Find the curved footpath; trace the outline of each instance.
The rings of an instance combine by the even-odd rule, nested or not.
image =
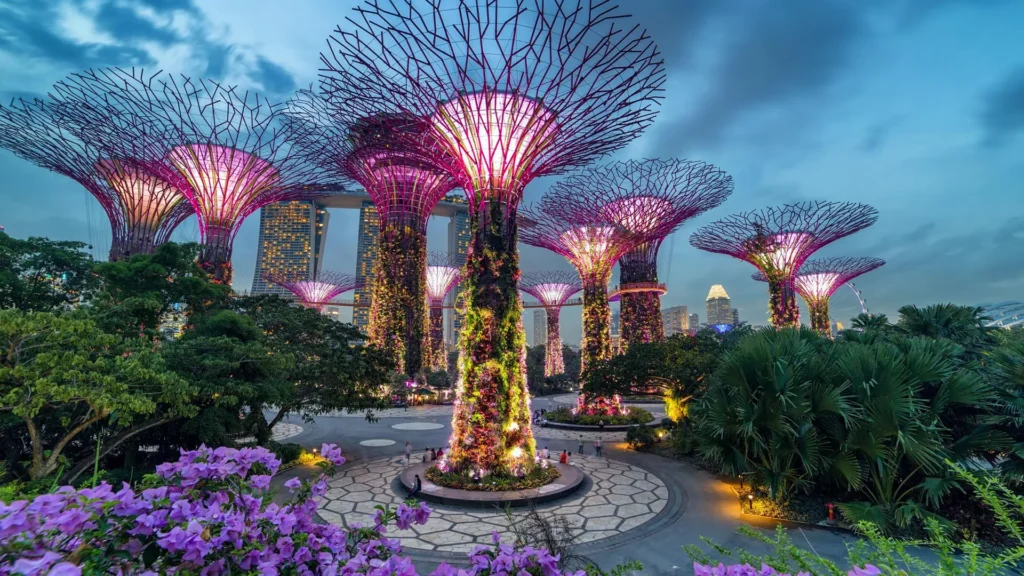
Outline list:
[[[630,560],[640,560],[644,565],[643,575],[692,575],[692,564],[682,547],[687,544],[701,545],[700,537],[705,536],[726,547],[768,552],[767,548],[737,533],[736,528],[743,524],[752,525],[748,517],[741,519],[738,501],[731,487],[703,471],[684,463],[649,454],[630,451],[620,442],[604,442],[604,455],[616,469],[640,468],[664,484],[664,490],[658,489],[658,511],[653,517],[629,529],[581,544],[577,550],[606,569]],[[425,430],[403,430],[410,419],[397,417],[382,418],[374,424],[358,418],[321,417],[311,424],[303,424],[302,433],[288,440],[316,448],[323,442],[333,442],[342,447],[343,453],[354,467],[386,457],[400,458],[406,441],[413,443],[413,462],[419,461],[424,448],[445,446],[450,430],[450,416],[432,410],[432,415],[408,415],[416,421],[435,425]],[[791,529],[790,535],[795,544],[832,560],[845,561],[847,544],[856,540],[852,536],[823,529]],[[460,552],[444,552],[407,547],[403,553],[413,558],[422,574],[427,574],[442,560],[457,566],[464,565],[465,555]],[[538,448],[547,446],[554,454],[563,450],[578,452],[577,439],[546,438],[537,436]],[[552,398],[533,399],[533,407],[552,409]],[[274,480],[280,483],[293,475],[310,472],[295,468]],[[585,447],[586,460],[594,462],[592,445],[588,441]],[[390,536],[404,539],[417,535],[393,530]],[[775,528],[773,522],[760,520],[758,527],[769,531]]]

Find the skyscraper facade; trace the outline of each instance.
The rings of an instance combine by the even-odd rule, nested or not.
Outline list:
[[[685,332],[689,329],[689,320],[687,306],[675,306],[662,309],[662,314],[664,333],[666,337]]]
[[[722,285],[713,285],[710,290],[706,300],[706,306],[707,322],[709,325],[722,324],[733,324],[733,310],[731,306],[731,300]]]
[[[369,323],[370,303],[370,296],[372,292],[373,274],[373,268],[378,255],[379,217],[377,211],[372,201],[366,200],[361,203],[359,219],[356,267],[356,277],[363,282],[363,286],[355,290],[354,303],[358,305],[353,308],[353,324],[365,333]]]
[[[740,322],[738,309],[734,308],[732,310],[732,323],[734,326],[739,325]]]
[[[292,293],[268,280],[269,275],[295,280],[309,279],[317,274],[321,267],[329,219],[329,214],[324,206],[308,201],[287,201],[267,205],[260,210],[260,224],[256,264],[251,291],[252,294],[277,294],[290,299],[294,298]]]
[[[547,312],[543,309],[536,309],[533,313],[533,346],[546,345],[547,341]]]
[[[689,331],[692,333],[700,329],[700,324],[699,317],[697,313],[693,313],[689,315]]]
[[[460,256],[460,262],[464,260],[467,253],[471,237],[469,213],[465,211],[455,212],[448,223],[448,253]],[[450,291],[445,304],[455,307],[450,312],[446,320],[445,338],[450,349],[454,349],[462,326],[463,315],[459,310],[462,287],[461,283]],[[466,201],[460,197],[448,197],[446,201],[463,203]]]

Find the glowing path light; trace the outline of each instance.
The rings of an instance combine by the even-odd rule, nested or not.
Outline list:
[[[447,368],[447,352],[443,332],[443,302],[448,293],[462,278],[462,258],[456,254],[440,253],[430,253],[428,259],[428,264],[426,271],[427,294],[430,306],[430,322],[428,364],[433,371],[443,370]]]
[[[694,247],[711,252],[726,254],[753,264],[763,273],[769,285],[769,311],[772,324],[779,327],[799,325],[799,309],[796,302],[795,274],[806,260],[821,247],[872,225],[878,218],[878,211],[865,204],[816,201],[789,205],[730,216],[701,228],[691,236],[690,242]]]
[[[520,281],[519,289],[543,303],[546,313],[546,328],[547,334],[545,350],[545,378],[564,373],[563,350],[559,327],[560,310],[568,299],[582,290],[583,286],[578,274],[566,271],[549,271],[524,274]]]

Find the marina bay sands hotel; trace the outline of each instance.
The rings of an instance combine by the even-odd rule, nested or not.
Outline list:
[[[309,279],[319,273],[322,263],[329,220],[328,208],[359,209],[359,217],[356,268],[356,277],[364,282],[365,286],[355,291],[354,304],[369,304],[373,277],[373,268],[377,257],[379,226],[376,208],[368,195],[362,190],[335,194],[311,201],[288,201],[269,205],[261,209],[257,258],[251,294],[278,294],[287,298],[293,298],[291,293],[267,280],[268,275],[299,279]],[[466,256],[470,235],[468,207],[462,196],[450,195],[436,205],[432,215],[449,218],[447,241],[447,252]],[[452,344],[461,327],[461,315],[447,308],[445,322],[445,339]],[[369,317],[369,307],[353,307],[353,323],[363,331],[367,328]],[[461,291],[457,287],[449,295],[447,304],[453,304]]]

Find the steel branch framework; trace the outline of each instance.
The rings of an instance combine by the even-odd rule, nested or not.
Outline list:
[[[559,322],[560,310],[569,298],[583,290],[583,285],[578,274],[570,271],[545,271],[524,274],[520,282],[520,290],[534,297],[544,305],[547,321],[547,335],[545,351],[545,376],[549,377],[564,373],[564,362]]]
[[[825,245],[870,226],[877,220],[878,211],[867,204],[815,201],[769,208],[730,216],[701,228],[691,236],[690,242],[694,247],[711,252],[726,254],[753,264],[765,275],[769,284],[769,306],[772,323],[776,326],[795,326],[799,324],[799,311],[795,298],[794,276],[809,256]]]
[[[664,335],[659,296],[664,287],[658,283],[657,256],[662,241],[689,219],[722,204],[732,192],[732,177],[711,165],[700,161],[647,159],[611,163],[584,171],[567,179],[551,191],[552,198],[562,203],[583,202],[601,206],[606,218],[619,224],[637,236],[639,242],[620,258],[621,333],[623,345],[662,339]]]
[[[518,282],[516,210],[525,186],[534,178],[579,166],[627,144],[652,122],[664,77],[663,62],[650,38],[604,0],[370,0],[357,8],[348,30],[339,29],[329,40],[330,53],[320,55],[324,65],[321,86],[335,114],[354,120],[381,116],[426,119],[428,129],[411,143],[465,188],[473,221],[464,291],[466,315],[460,341],[460,381],[453,418],[452,446],[439,467],[468,474],[471,470],[521,472],[534,462]]]
[[[325,271],[317,274],[315,278],[304,280],[293,280],[285,277],[273,276],[268,277],[268,280],[286,289],[294,294],[302,306],[320,311],[336,297],[345,292],[362,287],[362,280],[350,274]]]
[[[99,69],[72,75],[54,87],[60,99],[68,104],[67,111],[77,123],[87,126],[105,152],[114,158],[129,157],[138,161],[147,172],[177,185],[192,206],[198,218],[204,246],[200,262],[216,281],[230,283],[232,242],[244,218],[264,205],[284,200],[312,198],[328,191],[342,189],[341,184],[290,146],[291,130],[281,122],[284,104],[272,103],[256,94],[212,81],[159,73],[147,76],[141,69]],[[132,138],[122,137],[127,126],[132,127]]]
[[[447,353],[443,333],[443,320],[444,300],[448,293],[462,278],[464,258],[454,254],[433,252],[428,255],[428,265],[426,269],[426,278],[427,294],[430,306],[430,321],[428,359],[428,366],[435,371],[447,369]]]
[[[134,254],[151,253],[156,246],[167,241],[175,228],[194,212],[178,188],[170,182],[147,172],[130,156],[109,156],[93,143],[95,139],[87,126],[76,124],[67,115],[68,106],[60,101],[35,99],[31,101],[16,100],[6,107],[0,107],[0,146],[39,166],[71,178],[87,189],[101,205],[111,224],[112,242],[109,256],[111,260],[123,259]],[[110,129],[121,138],[130,138],[130,134]]]
[[[802,265],[794,279],[795,288],[807,305],[810,315],[811,328],[827,336],[832,337],[829,315],[829,305],[831,297],[837,289],[854,279],[885,264],[884,260],[871,257],[835,257],[809,261]],[[758,272],[752,276],[755,280],[767,282],[768,278],[764,273]]]

